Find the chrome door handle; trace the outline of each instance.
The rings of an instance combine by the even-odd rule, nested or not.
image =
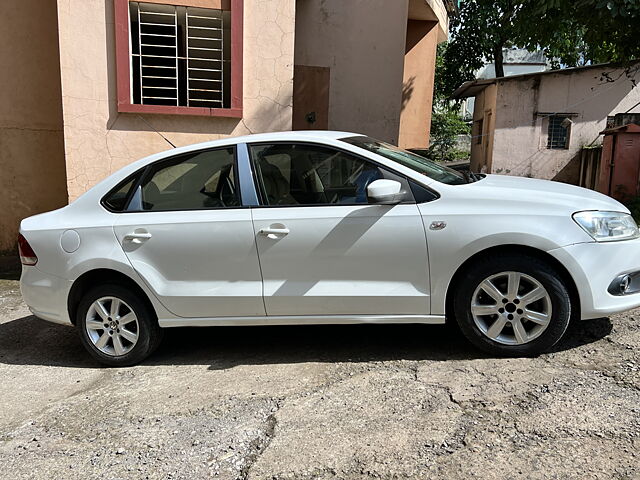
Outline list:
[[[137,241],[139,243],[146,240],[148,240],[153,237],[150,233],[134,232],[132,233],[126,234],[123,239],[125,241],[130,241],[135,242]]]
[[[287,228],[264,228],[259,231],[259,234],[266,236],[271,237],[271,236],[286,235],[290,233],[290,230]]]

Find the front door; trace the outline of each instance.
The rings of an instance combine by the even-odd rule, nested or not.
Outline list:
[[[263,207],[253,209],[253,220],[264,285],[264,301],[269,316],[379,315],[425,315],[430,313],[428,256],[424,229],[420,215],[406,180],[370,162],[343,152],[311,144],[262,144],[249,146],[256,171]],[[367,203],[366,186],[378,178],[390,178],[403,182],[407,202],[396,205],[371,205]]]
[[[186,154],[151,166],[133,197],[126,213],[120,214],[114,228],[116,236],[132,265],[166,308],[177,316],[192,318],[196,317],[265,316],[262,298],[262,281],[255,243],[250,209],[241,207],[236,178],[235,153],[233,147]]]

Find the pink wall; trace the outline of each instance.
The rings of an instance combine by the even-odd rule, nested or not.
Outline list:
[[[507,79],[497,82],[496,114],[491,172],[548,179],[569,180],[576,174],[576,155],[583,146],[603,143],[600,133],[606,126],[606,116],[626,111],[640,101],[640,87],[634,88],[630,79],[619,69],[594,69],[577,70],[571,74],[548,74],[522,79]],[[573,113],[569,150],[546,149],[548,113]],[[603,73],[616,80],[611,82],[603,81]],[[640,81],[640,73],[635,74],[636,81]],[[640,106],[631,111],[640,112]]]

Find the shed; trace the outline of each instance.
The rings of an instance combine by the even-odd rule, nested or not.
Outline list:
[[[634,124],[629,124],[623,126],[607,129],[602,132],[604,136],[603,148],[598,186],[598,191],[611,196],[620,201],[628,200],[640,194],[640,125]]]

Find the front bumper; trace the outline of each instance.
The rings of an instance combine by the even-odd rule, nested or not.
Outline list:
[[[23,266],[20,282],[22,296],[25,302],[31,311],[36,317],[59,324],[72,325],[68,314],[67,301],[68,296],[72,283],[65,279],[49,274],[43,272],[35,266]]]
[[[596,242],[575,244],[552,250],[548,252],[567,268],[574,280],[580,297],[581,315],[583,319],[597,318],[632,309],[640,306],[640,292],[624,295],[612,295],[608,290],[613,280],[620,275],[640,271],[640,239],[615,242],[601,243]]]

